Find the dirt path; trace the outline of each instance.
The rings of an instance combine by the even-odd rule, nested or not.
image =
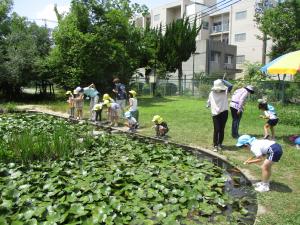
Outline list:
[[[29,111],[33,110],[31,111],[36,111],[49,114],[57,116],[59,116],[67,118],[70,116],[67,113],[59,112],[48,109],[47,106],[41,105],[20,105],[16,107],[19,108],[17,109]]]

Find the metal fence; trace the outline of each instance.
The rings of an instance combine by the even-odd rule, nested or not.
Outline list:
[[[197,79],[187,79],[185,75],[181,82],[181,88],[179,88],[179,80],[175,78],[169,79],[157,79],[155,83],[151,83],[147,82],[144,78],[140,78],[136,79],[131,82],[131,88],[136,89],[139,95],[164,96],[176,96],[180,95],[187,96],[193,96],[199,98],[207,98],[213,84],[213,81],[217,78],[208,78],[208,77]],[[247,84],[251,84],[255,86],[256,93],[250,97],[253,99],[257,99],[259,98],[266,97],[270,101],[282,101],[287,102],[300,103],[300,82],[292,81],[287,81],[271,80],[265,81],[229,80],[234,86],[233,90],[241,87]]]

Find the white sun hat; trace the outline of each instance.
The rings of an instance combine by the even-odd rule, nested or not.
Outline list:
[[[227,88],[224,84],[222,80],[220,79],[218,79],[214,81],[214,85],[211,90],[214,91],[225,91]]]

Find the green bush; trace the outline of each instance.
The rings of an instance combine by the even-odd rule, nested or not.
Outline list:
[[[289,125],[297,127],[300,127],[300,112],[298,108],[297,107],[289,106],[285,106],[278,104],[277,106],[276,104],[276,109],[279,119],[280,124]]]
[[[212,86],[208,84],[200,84],[199,87],[199,96],[202,98],[207,98],[211,90]]]
[[[161,83],[163,84],[159,84],[157,88],[157,91],[161,93],[164,93],[164,95],[169,96],[176,95],[178,89],[176,84],[172,83]]]

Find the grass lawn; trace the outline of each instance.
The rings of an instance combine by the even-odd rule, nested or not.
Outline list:
[[[212,149],[212,135],[213,127],[210,110],[206,108],[206,102],[203,100],[197,100],[192,98],[174,97],[160,99],[154,98],[139,98],[141,130],[142,134],[153,136],[155,132],[151,128],[152,124],[151,120],[154,114],[160,114],[166,121],[170,129],[169,136],[172,141],[193,146],[199,146]],[[276,140],[283,146],[284,152],[281,161],[273,166],[273,172],[271,186],[272,191],[266,193],[258,194],[259,202],[268,212],[258,217],[258,224],[300,224],[300,170],[299,166],[300,160],[300,151],[298,150],[288,142],[288,137],[293,134],[300,134],[299,127],[283,125],[279,123],[276,129]],[[231,137],[231,116],[229,113],[229,118],[227,122],[224,141],[225,149],[222,153],[235,165],[240,167],[249,169],[252,175],[258,179],[260,179],[261,170],[259,165],[252,164],[245,166],[241,163],[252,155],[246,149],[239,149],[235,147],[236,140]],[[247,103],[246,110],[241,121],[240,128],[240,134],[249,134],[258,137],[263,137],[263,125],[265,121],[259,118],[260,111],[257,108],[256,103]],[[278,108],[279,118],[284,116],[289,107]]]
[[[169,135],[171,141],[192,146],[198,146],[212,149],[212,135],[213,127],[210,110],[206,108],[206,101],[197,99],[184,97],[150,98],[145,97],[139,99],[140,120],[141,128],[139,132],[145,135],[154,136],[155,132],[152,128],[152,117],[157,114],[161,115],[166,121],[170,129]],[[279,122],[276,128],[276,141],[282,145],[284,152],[282,159],[273,166],[273,174],[271,178],[271,191],[267,193],[258,194],[259,204],[263,206],[267,213],[258,216],[257,224],[264,224],[268,225],[279,224],[285,225],[290,224],[300,224],[300,169],[299,165],[300,161],[300,151],[288,142],[288,137],[293,134],[300,134],[300,128],[296,126],[285,125]],[[246,166],[241,163],[252,155],[249,151],[235,147],[236,140],[231,138],[230,132],[231,128],[231,117],[229,113],[229,118],[226,126],[224,143],[225,147],[221,154],[225,155],[231,163],[241,168],[249,169],[251,175],[259,179],[261,174],[260,165],[251,164]],[[247,102],[246,110],[241,121],[240,128],[240,134],[248,134],[253,135],[259,138],[263,136],[263,125],[265,121],[259,118],[260,112],[257,108],[256,103]],[[293,112],[300,113],[300,106],[294,107],[287,106],[283,107],[276,107],[279,117],[282,118]],[[53,110],[66,112],[68,105],[64,102],[47,103],[48,107]],[[88,117],[88,101],[85,102],[85,117]]]

